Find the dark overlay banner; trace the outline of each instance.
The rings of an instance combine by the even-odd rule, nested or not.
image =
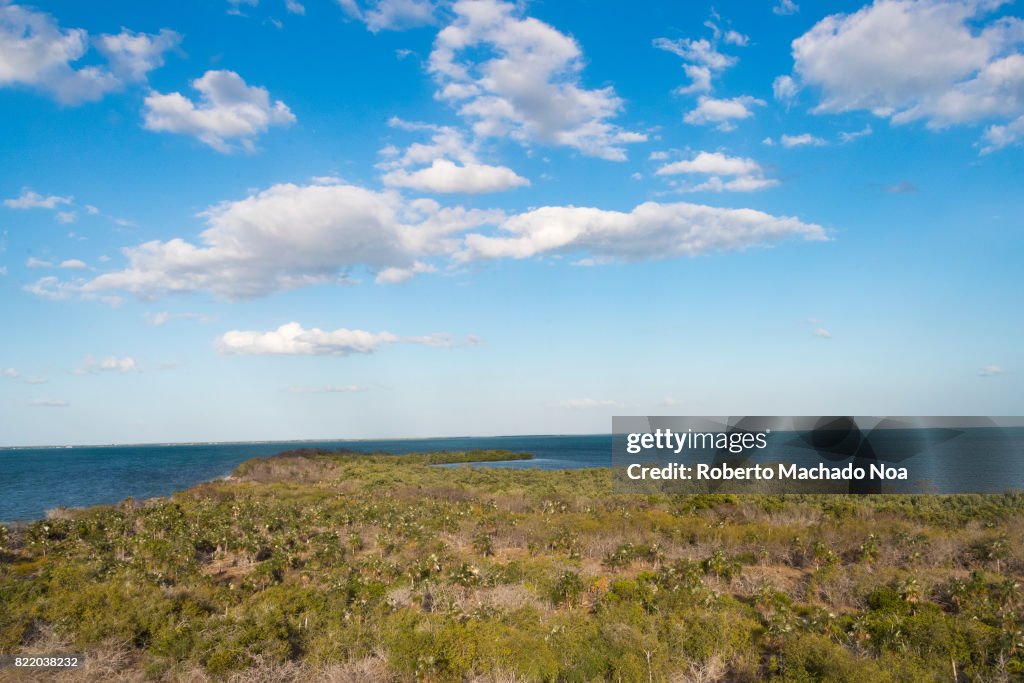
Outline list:
[[[613,416],[613,490],[618,493],[832,493],[863,494],[896,493],[993,493],[1024,489],[1024,417],[854,417],[832,416],[770,417]]]

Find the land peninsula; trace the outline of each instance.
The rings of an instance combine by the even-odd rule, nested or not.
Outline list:
[[[302,450],[245,462],[226,480],[206,483],[165,498],[59,512],[29,525],[0,527],[0,654],[85,653],[86,665],[76,671],[35,673],[0,669],[0,680],[131,681],[473,681],[493,683],[519,681],[1020,681],[1024,668],[1024,495],[899,496],[612,495],[610,469],[552,471],[451,466],[459,462],[523,458],[508,452],[433,453],[398,456]]]

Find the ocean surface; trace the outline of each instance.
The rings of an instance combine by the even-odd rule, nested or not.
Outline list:
[[[140,499],[167,495],[205,481],[227,476],[240,462],[296,448],[312,447],[401,454],[429,451],[499,449],[532,454],[533,459],[474,464],[483,467],[562,469],[613,466],[613,436],[606,435],[473,437],[400,440],[236,443],[102,446],[0,449],[0,521],[8,522],[43,518],[49,509],[116,503],[128,497]],[[1024,490],[1024,427],[965,429],[954,439],[943,442],[930,429],[888,430],[872,435],[872,443],[882,461],[911,467],[915,486],[924,481],[924,490],[938,493]],[[811,467],[821,460],[812,451],[788,446],[795,434],[778,432],[769,439],[780,445],[752,463],[769,458]]]
[[[317,447],[330,449],[345,448],[367,452],[384,452],[398,455],[415,452],[455,450],[500,449],[533,454],[533,460],[487,463],[483,465],[506,468],[529,467],[560,469],[611,466],[611,435],[585,435],[581,436],[520,436],[447,438],[403,440],[188,444],[184,445],[138,445],[0,449],[0,521],[32,520],[44,517],[47,510],[59,507],[75,507],[116,503],[128,497],[139,499],[167,495],[202,482],[226,476],[240,463],[253,457],[264,457],[295,448]]]

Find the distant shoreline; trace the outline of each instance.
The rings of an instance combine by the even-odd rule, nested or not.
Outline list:
[[[258,445],[318,443],[358,443],[384,441],[402,442],[407,441],[422,441],[464,439],[475,439],[581,437],[588,436],[611,436],[611,433],[595,432],[577,433],[521,434],[434,436],[342,438],[325,438],[250,440],[158,442],[103,443],[83,444],[62,444],[11,446],[0,446],[0,451],[93,448],[169,447],[180,446],[205,446]]]

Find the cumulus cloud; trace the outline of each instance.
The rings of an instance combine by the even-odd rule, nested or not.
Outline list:
[[[702,95],[698,100],[697,107],[689,112],[684,117],[684,122],[696,125],[715,125],[720,130],[728,132],[735,129],[734,121],[746,119],[753,116],[753,107],[765,105],[765,101],[749,96],[741,96],[729,99],[718,99]]]
[[[328,179],[310,185],[278,184],[244,199],[216,204],[200,214],[208,224],[195,243],[181,238],[143,243],[123,250],[128,266],[89,279],[68,282],[47,276],[25,287],[26,291],[52,300],[75,295],[90,298],[113,298],[111,292],[128,292],[146,300],[177,292],[206,292],[223,299],[248,299],[307,285],[349,282],[366,270],[380,283],[396,283],[443,266],[479,258],[521,258],[549,252],[580,252],[597,262],[675,257],[772,243],[790,236],[814,241],[826,239],[824,228],[789,217],[780,217],[748,209],[726,209],[690,204],[644,203],[627,213],[596,208],[550,206],[509,216],[504,211],[443,207],[432,199],[406,199],[394,191],[379,192]],[[754,163],[711,155],[690,161],[693,170],[745,171],[729,178],[731,190],[749,189],[773,181],[758,176]]]
[[[167,94],[152,92],[146,98],[144,104],[144,127],[152,131],[177,133],[192,136],[220,152],[232,151],[231,141],[237,141],[247,151],[254,150],[254,138],[274,126],[287,126],[297,119],[282,100],[271,101],[269,93],[265,88],[247,85],[237,73],[226,70],[211,70],[192,82],[191,86],[201,94],[197,104],[178,92]]]
[[[55,210],[58,206],[72,203],[72,197],[59,196],[55,195],[45,196],[39,194],[25,187],[19,197],[6,199],[4,201],[4,205],[9,208],[16,209],[23,209],[42,208],[51,210]]]
[[[978,374],[982,377],[990,377],[1004,374],[1008,371],[1001,366],[992,364],[982,367]]]
[[[137,82],[145,80],[151,71],[163,66],[165,53],[177,47],[180,43],[182,38],[180,34],[166,28],[155,34],[137,33],[123,27],[120,33],[99,36],[96,41],[97,48],[107,59],[114,74],[123,80]]]
[[[74,373],[80,375],[102,373],[124,373],[133,372],[138,370],[138,365],[136,361],[133,357],[127,356],[122,357],[110,356],[98,359],[91,356],[86,356],[82,364]]]
[[[782,75],[775,78],[773,82],[773,95],[776,101],[788,104],[794,100],[799,90],[799,87],[794,79],[788,75]]]
[[[19,377],[20,373],[14,368],[4,368],[0,370],[0,377],[13,379]]]
[[[67,259],[60,262],[59,267],[65,269],[84,269],[88,266],[84,261],[77,259]]]
[[[831,332],[827,329],[822,327],[817,327],[814,331],[814,335],[819,338],[826,339],[831,339],[833,336]]]
[[[779,0],[778,4],[773,7],[772,10],[774,14],[782,16],[792,15],[799,12],[799,6],[792,0]]]
[[[438,347],[452,345],[448,335],[429,335],[414,337],[402,337],[386,331],[374,333],[365,331],[341,328],[331,331],[325,331],[318,328],[304,329],[297,321],[282,325],[273,331],[228,331],[218,339],[215,346],[220,353],[231,355],[294,355],[347,356],[355,353],[368,354],[374,352],[383,345],[403,343]]]
[[[773,243],[790,237],[816,241],[828,239],[824,228],[789,217],[778,217],[751,209],[727,209],[687,203],[663,204],[648,201],[627,213],[583,207],[544,207],[510,217],[502,224],[499,236],[471,234],[465,238],[466,249],[461,255],[462,259],[481,258],[524,258],[545,253],[583,252],[600,262],[616,260],[633,261],[697,255],[718,250],[736,250]]]
[[[379,284],[396,284],[407,281],[417,274],[437,272],[437,268],[433,265],[417,261],[411,267],[390,267],[382,270],[375,276],[375,282]]]
[[[1013,120],[1024,113],[1024,55],[1019,51],[1024,39],[1024,22],[1014,17],[989,18],[989,12],[1004,3],[992,0],[878,0],[850,15],[837,14],[826,17],[793,42],[794,71],[800,81],[819,90],[822,96],[815,112],[841,112],[865,109],[898,125],[921,120],[933,129],[991,119]]]
[[[55,276],[47,276],[41,278],[34,282],[23,286],[23,290],[38,297],[53,301],[58,301],[67,299],[74,294],[78,293],[79,289],[75,284],[62,281]]]
[[[383,180],[386,185],[414,189],[426,192],[443,193],[461,193],[474,194],[498,192],[521,186],[529,185],[529,181],[506,167],[474,163],[459,165],[446,159],[436,159],[428,167],[413,171],[398,169],[383,176]]]
[[[436,23],[436,14],[439,3],[433,0],[356,0],[337,0],[342,8],[349,16],[364,22],[369,30],[374,33],[384,30],[403,30]]]
[[[46,92],[63,104],[73,104],[100,99],[104,94],[117,88],[120,84],[117,78],[107,70],[92,66],[75,69],[72,64],[82,58],[89,50],[88,33],[82,29],[62,29],[50,15],[33,11],[15,4],[2,4],[0,8],[0,86],[22,85]]]
[[[983,136],[984,144],[982,151],[983,155],[1010,145],[1017,144],[1024,140],[1024,114],[1010,123],[1003,125],[993,125],[988,127],[985,131]]]
[[[55,265],[53,262],[41,259],[34,257],[29,257],[26,259],[25,266],[28,268],[51,268]]]
[[[706,180],[696,185],[679,187],[683,191],[752,191],[771,187],[778,184],[778,180],[764,177],[763,168],[754,160],[749,158],[731,157],[719,152],[707,152],[701,151],[693,159],[679,161],[663,165],[654,172],[660,176],[671,176],[683,174],[709,176]]]
[[[134,33],[124,28],[120,34],[99,36],[96,42],[98,49],[108,59],[109,67],[95,65],[75,68],[74,64],[86,55],[90,48],[89,36],[83,28],[62,29],[52,16],[14,4],[2,3],[0,7],[0,86],[24,86],[47,93],[62,104],[72,105],[100,99],[107,93],[121,88],[125,83],[144,80],[149,71],[163,64],[163,52],[176,46],[181,37],[165,28],[155,35]]]
[[[690,80],[690,84],[676,89],[679,94],[705,93],[712,91],[712,79],[737,62],[737,57],[721,54],[714,43],[706,39],[683,39],[671,40],[667,38],[657,38],[652,42],[655,48],[675,54],[684,61],[683,69]],[[735,44],[745,44],[743,41]]]
[[[806,146],[822,146],[827,144],[825,140],[821,138],[805,132],[804,134],[792,135],[783,134],[780,139],[780,144],[786,148],[790,148]]]
[[[690,81],[689,85],[678,87],[675,92],[680,94],[709,93],[713,88],[712,80],[738,61],[735,56],[723,54],[718,48],[719,42],[744,48],[749,42],[749,37],[737,31],[730,29],[723,31],[716,22],[721,18],[713,9],[711,18],[704,22],[704,26],[712,30],[712,39],[670,39],[662,37],[654,39],[652,44],[656,48],[674,54],[683,60],[683,69]]]
[[[321,283],[346,281],[346,272],[363,266],[378,274],[391,268],[415,270],[417,261],[456,250],[458,232],[501,219],[502,212],[446,208],[429,199],[407,201],[395,192],[380,192],[338,183],[305,185],[279,184],[242,200],[223,202],[202,212],[209,226],[200,236],[200,246],[178,238],[164,242],[153,241],[123,250],[130,263],[125,270],[102,274],[80,288],[88,294],[120,289],[146,298],[174,292],[207,291],[226,299],[252,298],[281,290]]]
[[[401,152],[397,148],[390,146],[381,151],[384,158],[377,166],[386,172],[381,179],[385,185],[413,189],[423,192],[476,194],[498,192],[529,185],[529,181],[508,168],[481,163],[477,155],[479,144],[466,141],[464,135],[455,128],[412,123],[393,118],[390,123],[393,127],[415,131],[427,131],[431,133],[430,143],[414,143]]]
[[[551,26],[531,17],[522,18],[516,5],[495,0],[460,0],[450,7],[454,18],[436,37],[429,61],[429,69],[438,84],[437,97],[455,106],[461,116],[472,123],[475,135],[482,138],[507,137],[525,144],[533,142],[571,147],[587,155],[612,160],[625,160],[626,154],[623,145],[646,140],[645,135],[625,130],[609,121],[621,111],[623,103],[612,88],[586,89],[580,83],[583,60],[582,52],[575,40]]]

